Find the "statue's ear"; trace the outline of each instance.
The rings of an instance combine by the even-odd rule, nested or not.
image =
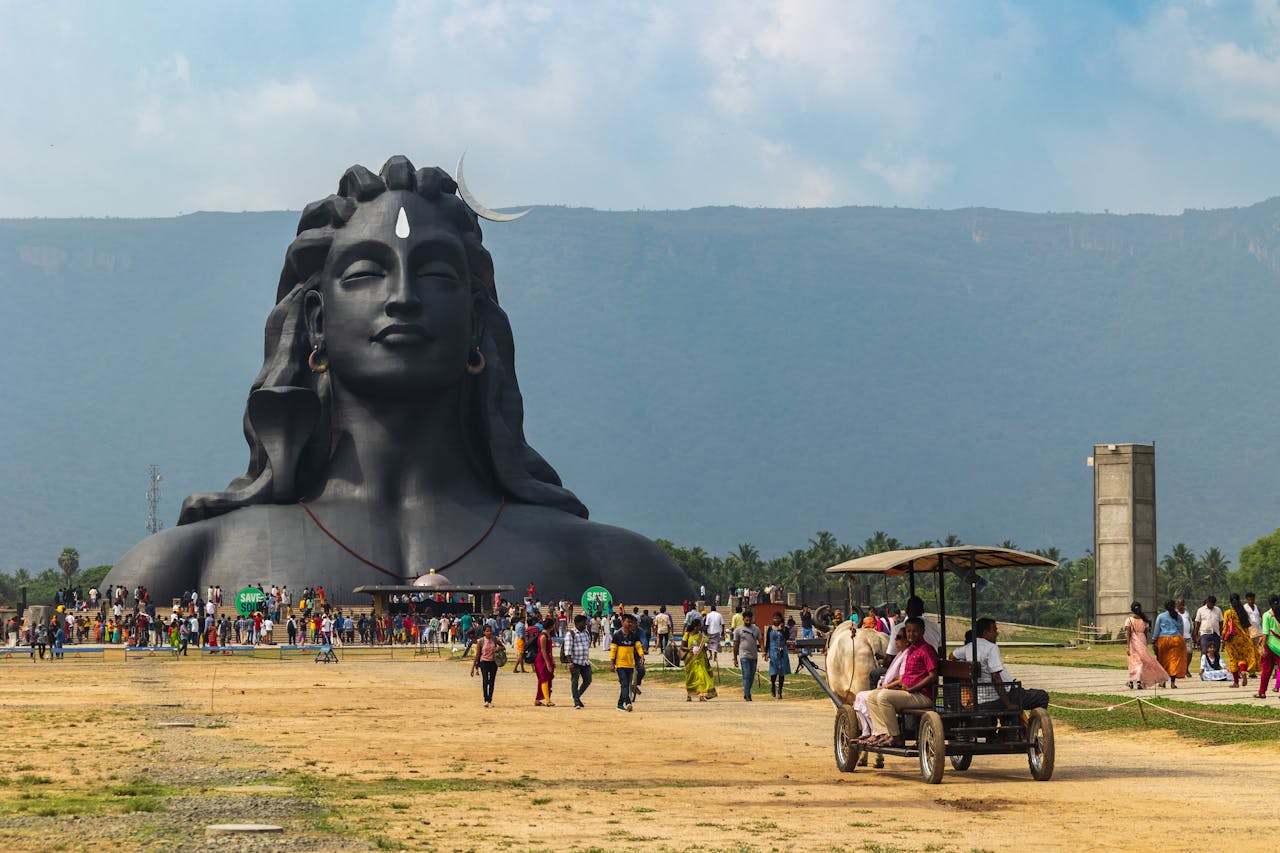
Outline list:
[[[306,326],[309,340],[313,345],[324,338],[323,298],[318,290],[313,289],[307,291],[304,295],[304,319]]]
[[[249,398],[246,412],[252,429],[268,458],[271,471],[271,499],[278,504],[297,501],[296,484],[297,467],[302,453],[317,424],[321,403],[315,392],[307,388],[285,386],[264,388],[254,391]]]

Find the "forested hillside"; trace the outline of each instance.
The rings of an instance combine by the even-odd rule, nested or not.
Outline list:
[[[972,542],[1014,541],[1079,557],[1092,544],[1091,472],[1084,464],[1094,442],[1157,441],[1160,554],[1177,542],[1220,547],[1234,563],[1241,547],[1277,527],[1280,401],[1274,382],[1280,314],[1280,199],[1250,207],[1163,217],[860,208],[817,210],[714,209],[624,213],[545,207],[514,224],[485,226],[503,304],[513,320],[530,440],[600,519],[721,555],[748,541],[767,558],[782,556],[821,529],[849,542],[883,529],[913,543],[950,532]],[[0,437],[0,569],[41,571],[67,546],[78,547],[86,566],[112,562],[144,534],[148,463],[164,473],[163,518],[171,525],[186,493],[223,488],[248,462],[240,424],[244,401],[262,357],[262,329],[297,214],[194,214],[167,220],[0,220]]]

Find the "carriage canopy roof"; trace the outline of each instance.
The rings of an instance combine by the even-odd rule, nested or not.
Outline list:
[[[945,563],[950,562],[960,569],[968,569],[971,564],[979,570],[1009,567],[1054,567],[1058,564],[1051,558],[1007,548],[974,546],[943,547],[889,551],[859,557],[827,568],[826,574],[871,574],[900,575],[910,571],[932,573],[946,570]]]

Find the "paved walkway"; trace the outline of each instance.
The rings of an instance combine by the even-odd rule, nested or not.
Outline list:
[[[1177,689],[1148,688],[1142,691],[1130,690],[1126,687],[1127,670],[1107,669],[1012,663],[1006,665],[1013,677],[1022,681],[1026,686],[1042,688],[1050,692],[1095,693],[1150,698],[1157,697],[1209,704],[1249,704],[1263,707],[1280,708],[1280,694],[1268,691],[1266,700],[1251,699],[1257,688],[1256,676],[1251,676],[1248,688],[1231,688],[1230,682],[1201,682],[1194,674],[1188,679],[1178,681]]]

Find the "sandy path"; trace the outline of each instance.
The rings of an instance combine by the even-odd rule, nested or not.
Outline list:
[[[1057,769],[1051,783],[1032,782],[1023,757],[977,757],[968,773],[948,772],[938,787],[921,783],[915,760],[889,759],[886,769],[837,773],[830,748],[833,711],[826,701],[742,701],[730,687],[711,703],[685,703],[682,690],[649,683],[631,715],[615,712],[616,685],[607,673],[598,676],[582,712],[570,707],[566,679],[557,681],[558,708],[534,708],[532,675],[499,674],[495,709],[481,708],[479,680],[468,678],[466,664],[425,660],[347,661],[339,665],[195,660],[178,663],[7,665],[1,671],[0,713],[7,722],[0,758],[8,768],[27,763],[63,790],[101,787],[110,774],[129,779],[141,769],[221,797],[169,818],[200,838],[204,823],[243,819],[249,800],[226,787],[269,782],[285,790],[260,792],[254,801],[289,792],[305,775],[343,796],[323,801],[338,813],[326,823],[281,805],[277,819],[289,830],[273,849],[362,849],[376,838],[412,849],[492,849],[506,847],[693,849],[838,849],[1027,850],[1131,849],[1134,838],[1161,838],[1161,848],[1190,849],[1193,836],[1170,831],[1169,816],[1191,815],[1202,839],[1280,812],[1280,787],[1274,784],[1280,746],[1201,747],[1165,734],[1130,736],[1057,729]],[[30,817],[0,819],[0,839],[11,849],[43,849],[37,839],[74,838],[78,842],[136,840],[140,825],[165,813],[97,821],[64,816]],[[1201,808],[1195,793],[1221,787],[1228,767],[1247,798],[1216,797],[1210,810]],[[20,786],[0,787],[0,801],[11,806]],[[195,722],[196,728],[160,728],[161,721]]]

